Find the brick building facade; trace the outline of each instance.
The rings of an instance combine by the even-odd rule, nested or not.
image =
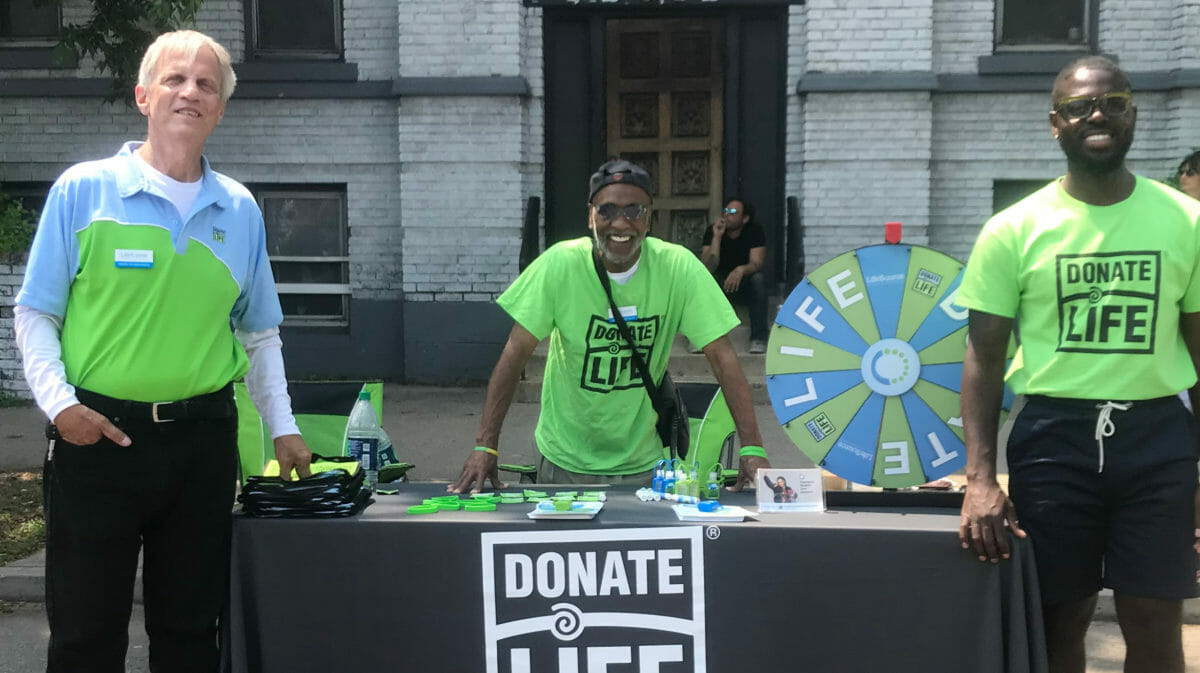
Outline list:
[[[770,242],[769,273],[784,294],[799,268],[811,269],[847,249],[880,241],[884,221],[903,221],[906,242],[929,245],[963,260],[982,222],[1011,195],[1061,174],[1064,165],[1046,119],[1052,75],[1072,56],[1091,51],[1115,56],[1131,76],[1139,109],[1138,134],[1129,158],[1136,172],[1162,178],[1200,139],[1200,0],[1086,0],[1060,4],[1084,7],[1066,45],[1011,46],[998,26],[1006,0],[408,0],[329,0],[339,19],[332,58],[269,54],[252,13],[269,0],[206,0],[196,25],[231,49],[240,84],[206,151],[215,168],[251,186],[273,221],[325,240],[322,250],[284,250],[291,316],[283,331],[290,373],[297,377],[374,377],[444,383],[486,379],[511,324],[491,301],[516,276],[530,197],[536,197],[540,243],[583,234],[586,175],[613,147],[604,118],[626,113],[612,105],[613,39],[634,39],[661,21],[709,21],[724,74],[715,93],[723,126],[713,131],[719,180],[708,187],[715,204],[723,193],[746,194],[757,202]],[[0,37],[0,187],[11,193],[37,192],[75,161],[111,155],[124,140],[144,137],[144,120],[123,105],[102,102],[108,83],[87,61],[67,68],[49,62],[44,43]],[[0,391],[27,394],[11,340],[11,303],[22,268],[0,267]],[[789,246],[786,203],[792,196],[803,224],[803,255]],[[85,17],[89,2],[64,0],[61,21]],[[280,212],[316,204],[295,221]],[[631,27],[614,38],[613,24]]]

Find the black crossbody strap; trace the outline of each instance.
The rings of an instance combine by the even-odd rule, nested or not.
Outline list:
[[[655,410],[661,414],[661,405],[656,388],[650,375],[647,365],[640,356],[624,319],[617,307],[613,298],[608,274],[601,264],[598,253],[593,249],[592,256],[595,268],[608,300],[613,317],[619,332],[629,345],[631,349],[632,359],[639,372],[644,386]]]

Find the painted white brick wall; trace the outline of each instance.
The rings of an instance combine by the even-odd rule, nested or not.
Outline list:
[[[795,93],[797,83],[806,71],[806,48],[807,6],[794,5],[789,7],[788,20],[788,50],[785,87],[786,114],[785,147],[785,197],[795,196],[803,202],[803,183],[802,178],[805,146],[804,141],[804,99]]]
[[[523,8],[522,28],[521,71],[530,87],[531,96],[521,102],[524,118],[521,141],[522,155],[521,164],[523,205],[532,196],[538,196],[540,200],[538,225],[540,249],[544,247],[545,215],[545,197],[544,78],[542,29],[542,10],[538,8]],[[469,301],[490,300],[491,296],[473,294],[463,298]]]
[[[1173,4],[1162,0],[1110,0],[1099,4],[1099,43],[1102,53],[1113,54],[1117,56],[1123,69],[1129,71],[1170,69],[1162,66],[1175,57],[1173,36],[1175,32]]]
[[[398,3],[399,73],[404,77],[518,75],[521,67],[521,40],[523,11],[520,4],[511,0],[403,0]]]
[[[810,0],[807,4],[807,63],[809,70],[825,72],[870,71],[932,71],[933,25],[933,0],[866,0],[851,2],[844,0]]]
[[[30,398],[29,389],[25,381],[20,359],[12,334],[13,328],[13,316],[12,312],[13,302],[22,282],[25,268],[23,265],[0,261],[0,393],[26,399]]]
[[[343,40],[346,61],[358,64],[360,80],[389,80],[398,76],[397,47],[400,32],[398,9],[401,1],[382,2],[378,0],[343,0]]]
[[[1173,58],[1176,59],[1180,68],[1195,68],[1200,67],[1200,0],[1179,0],[1174,3],[1176,10]]]
[[[955,0],[951,2],[943,0],[933,3],[933,70],[939,73],[976,73],[978,56],[992,53],[994,38],[995,12],[995,0]]]
[[[804,106],[804,158],[802,181],[806,268],[810,270],[847,249],[882,242],[885,223],[892,220],[904,223],[904,241],[920,245],[927,241],[931,150],[932,102],[927,92],[902,92],[898,93],[833,93],[807,94]]]

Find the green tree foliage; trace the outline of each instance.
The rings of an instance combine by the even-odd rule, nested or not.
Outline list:
[[[193,25],[194,19],[202,0],[92,0],[93,11],[87,23],[64,25],[57,48],[62,55],[73,54],[77,59],[86,56],[93,58],[101,70],[110,74],[114,80],[112,90],[106,98],[110,101],[122,100],[131,105],[141,58],[149,44],[161,33]]]
[[[33,213],[23,207],[19,201],[0,192],[0,260],[7,260],[22,256],[27,252],[31,244],[35,226],[35,218]]]

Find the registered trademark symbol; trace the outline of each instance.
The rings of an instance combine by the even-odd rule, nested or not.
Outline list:
[[[706,538],[710,540],[715,540],[719,538],[721,534],[720,528],[717,526],[710,526],[706,528],[705,533]]]

